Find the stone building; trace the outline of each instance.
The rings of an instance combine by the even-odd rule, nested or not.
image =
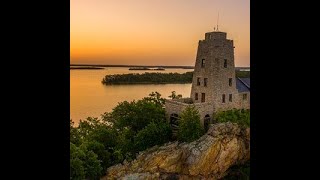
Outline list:
[[[201,122],[206,129],[210,123],[214,123],[212,117],[215,112],[227,110],[235,108],[240,109],[250,109],[250,78],[236,78],[235,75],[234,50],[233,40],[228,40],[226,32],[214,31],[205,33],[205,39],[199,41],[194,71],[190,98],[175,99],[171,100],[166,100],[165,106],[168,120],[169,119],[174,128],[177,124],[179,114],[188,106],[194,105],[198,109],[201,116]]]

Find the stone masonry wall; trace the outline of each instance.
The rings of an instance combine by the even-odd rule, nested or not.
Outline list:
[[[183,103],[173,100],[166,100],[165,105],[166,112],[166,116],[169,121],[171,114],[176,114],[180,115],[181,113],[186,107],[194,105],[199,111],[201,123],[203,126],[204,122],[204,118],[207,114],[212,118],[213,113],[214,111],[213,104],[207,103],[199,103],[189,104]]]
[[[250,109],[250,92],[242,92],[244,93],[239,93],[238,96],[239,101],[238,102],[238,107],[236,108],[243,109]],[[243,98],[243,94],[247,94],[247,98],[245,101]]]
[[[233,41],[226,39],[226,33],[222,32],[210,32],[205,35],[206,36],[205,40],[200,40],[199,42],[192,85],[191,95],[190,96],[196,104],[201,102],[201,93],[205,93],[206,102],[214,104],[215,109],[221,109],[225,110],[229,109],[236,108],[238,99],[237,94],[235,73],[234,56],[234,50]],[[204,85],[204,78],[208,78],[208,82],[206,88]],[[225,103],[222,103],[222,94],[225,94]],[[232,102],[229,102],[229,94],[232,94]],[[232,84],[233,85],[229,86],[229,78],[232,78]],[[205,59],[205,63],[204,67],[202,67],[202,59]],[[224,67],[224,62],[226,58],[227,62],[227,67]],[[200,78],[200,86],[197,85],[197,79]],[[198,100],[195,100],[195,94],[198,93]]]

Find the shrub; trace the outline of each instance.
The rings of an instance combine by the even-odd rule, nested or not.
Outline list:
[[[203,135],[204,134],[204,130],[200,123],[200,115],[198,111],[195,107],[196,106],[189,106],[181,113],[179,121],[178,140],[184,142],[190,142],[197,139]]]
[[[234,109],[230,110],[224,111],[217,112],[219,113],[214,114],[214,119],[218,122],[230,122],[237,123],[241,125],[246,127],[250,127],[250,110],[238,109]]]

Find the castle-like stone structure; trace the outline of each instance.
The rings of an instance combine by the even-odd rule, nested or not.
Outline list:
[[[235,75],[234,50],[233,40],[228,40],[226,32],[214,31],[205,33],[205,39],[199,41],[193,77],[191,93],[190,98],[175,99],[171,100],[166,100],[165,107],[168,118],[173,126],[177,125],[178,117],[181,112],[188,106],[194,105],[198,109],[201,116],[201,123],[207,128],[210,123],[214,123],[214,119],[212,119],[213,114],[219,111],[229,110],[234,108],[239,109],[250,109],[250,78],[236,78]]]

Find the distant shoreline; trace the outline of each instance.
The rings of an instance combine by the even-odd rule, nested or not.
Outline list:
[[[126,67],[130,68],[137,67],[154,68],[160,67],[167,68],[172,68],[177,69],[175,68],[190,69],[194,69],[194,66],[174,66],[158,65],[153,66],[143,65],[113,65],[97,64],[70,64],[70,66],[76,66],[81,67],[79,66],[92,67]],[[235,67],[236,70],[243,69],[250,69],[250,67]]]
[[[79,70],[97,70],[104,69],[106,68],[98,67],[89,67],[85,66],[87,67],[70,67],[70,70],[74,69]]]
[[[161,65],[157,66],[138,65],[108,65],[92,64],[70,64],[70,66],[84,66],[89,67],[87,66],[94,67],[120,67],[137,68],[141,68],[139,67],[148,68],[156,68],[160,67],[167,68],[177,68],[190,69],[194,69],[194,66],[165,66]]]

